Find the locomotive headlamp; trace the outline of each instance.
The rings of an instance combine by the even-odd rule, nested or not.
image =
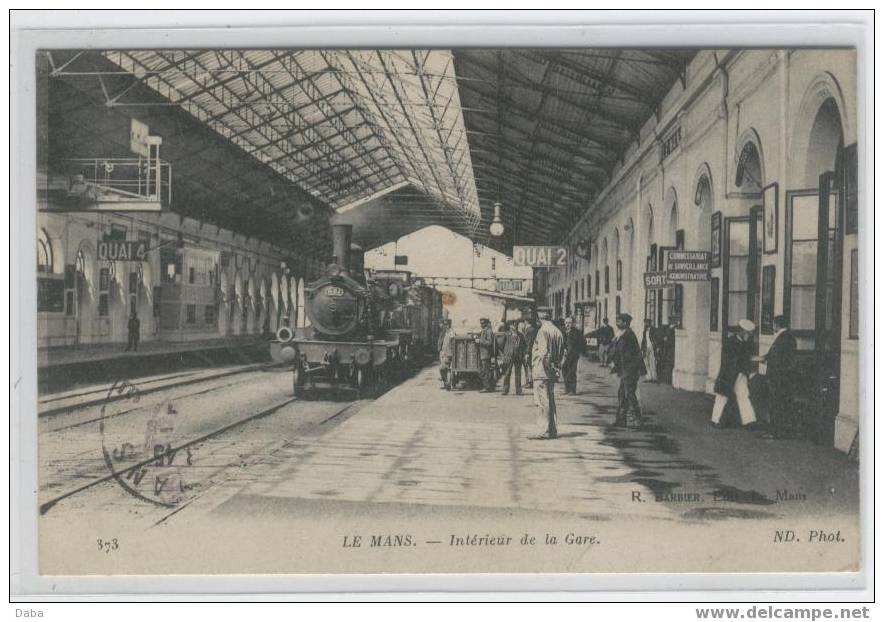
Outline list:
[[[291,362],[295,360],[296,356],[296,351],[294,347],[288,346],[284,346],[280,351],[280,357],[283,362]]]
[[[502,222],[500,214],[501,204],[500,202],[494,202],[494,214],[492,222],[489,228],[490,234],[495,237],[499,237],[503,235],[504,231],[504,226]]]
[[[327,274],[330,276],[339,276],[341,273],[341,267],[336,264],[330,264],[327,268]]]
[[[396,283],[390,283],[390,284],[387,291],[390,296],[393,297],[397,296],[400,292],[400,288],[398,284]]]
[[[362,366],[367,365],[370,361],[371,356],[369,351],[365,349],[358,349],[355,355],[355,361],[358,365]]]

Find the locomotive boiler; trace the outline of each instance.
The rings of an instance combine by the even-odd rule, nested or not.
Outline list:
[[[271,355],[274,361],[293,364],[293,393],[297,397],[318,384],[355,388],[360,395],[375,394],[403,378],[406,373],[421,363],[426,355],[433,352],[442,314],[440,293],[413,280],[408,272],[392,271],[366,276],[363,270],[351,274],[351,225],[333,225],[334,260],[322,277],[306,285],[304,306],[309,326],[296,328],[282,327],[277,331],[277,339],[271,343]]]

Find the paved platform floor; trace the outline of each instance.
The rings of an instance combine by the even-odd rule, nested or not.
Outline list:
[[[642,382],[640,391],[647,418],[638,431],[613,427],[617,379],[592,361],[582,360],[577,396],[564,396],[557,387],[560,438],[532,441],[537,417],[530,392],[523,396],[440,390],[436,368],[427,368],[377,399],[334,403],[321,396],[315,401],[293,401],[250,428],[222,437],[223,451],[244,452],[232,463],[201,447],[191,478],[209,466],[224,471],[179,508],[156,513],[111,483],[78,502],[51,511],[42,524],[46,547],[52,547],[58,573],[70,572],[69,560],[82,560],[82,544],[63,537],[75,521],[98,533],[116,533],[121,516],[138,517],[152,526],[133,529],[126,539],[127,554],[88,560],[89,572],[595,572],[826,571],[855,570],[860,563],[858,465],[837,451],[802,440],[764,440],[745,430],[716,430],[707,424],[712,400],[704,395]],[[249,384],[249,391],[277,400],[290,399],[288,370],[276,370]],[[187,412],[197,413],[212,393],[199,393]],[[813,531],[834,539],[814,542]],[[777,540],[793,532],[794,541]]]
[[[440,390],[435,370],[428,369],[363,409],[358,415],[321,437],[293,441],[289,449],[291,462],[284,462],[245,492],[256,497],[310,498],[373,503],[403,503],[502,507],[572,512],[609,518],[635,512],[644,517],[767,517],[800,510],[802,503],[784,503],[777,495],[795,494],[814,499],[815,513],[857,511],[857,469],[846,457],[829,448],[816,447],[803,440],[763,440],[745,430],[716,430],[706,423],[712,402],[707,396],[643,382],[640,395],[646,410],[645,422],[639,431],[613,427],[617,379],[591,361],[583,360],[578,396],[564,396],[557,387],[560,438],[546,441],[533,440],[536,412],[529,389],[524,396]],[[700,495],[705,504],[654,499],[678,499],[677,494]]]

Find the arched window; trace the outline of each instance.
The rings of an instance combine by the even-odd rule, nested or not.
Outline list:
[[[53,273],[53,251],[50,239],[45,229],[41,228],[38,232],[37,249],[37,271],[41,273]]]

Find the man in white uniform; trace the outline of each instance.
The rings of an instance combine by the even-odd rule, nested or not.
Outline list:
[[[539,310],[538,315],[540,326],[535,337],[532,352],[532,366],[534,401],[538,409],[538,421],[539,435],[530,438],[537,440],[554,439],[558,436],[554,387],[558,377],[558,371],[563,353],[564,341],[562,333],[550,320],[549,311]]]

